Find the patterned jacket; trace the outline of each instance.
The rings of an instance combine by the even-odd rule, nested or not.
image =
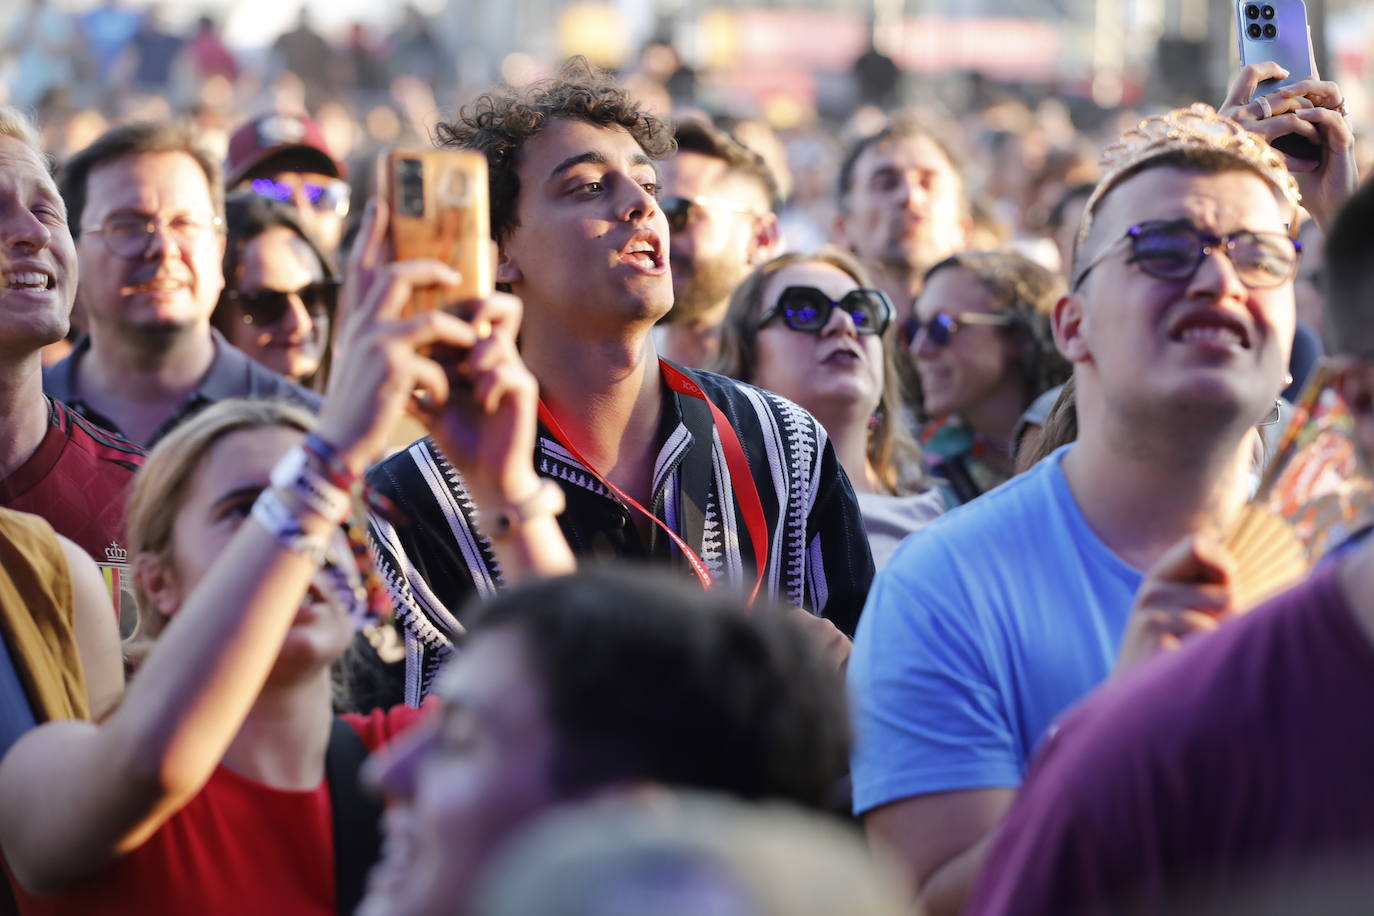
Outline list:
[[[684,369],[729,419],[744,449],[764,511],[769,538],[762,594],[826,617],[851,637],[873,576],[873,566],[855,495],[820,424],[806,411],[778,395],[712,373]],[[367,477],[373,488],[396,504],[395,521],[373,516],[370,529],[378,568],[390,591],[407,644],[406,702],[416,704],[429,692],[435,673],[463,636],[464,605],[472,595],[491,595],[503,582],[490,544],[475,527],[477,513],[460,476],[429,439],[423,439],[374,467]],[[701,400],[666,389],[649,508],[695,550],[718,582],[747,592],[757,576],[754,553],[710,411]],[[577,556],[638,558],[669,565],[693,580],[687,561],[664,533],[653,525],[647,547],[638,535],[629,511],[541,426],[536,447],[536,471],[559,482],[568,502],[559,524]]]

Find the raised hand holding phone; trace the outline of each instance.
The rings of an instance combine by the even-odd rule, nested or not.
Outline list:
[[[1353,154],[1353,136],[1345,116],[1344,94],[1334,82],[1320,80],[1312,53],[1311,30],[1304,0],[1270,0],[1266,2],[1237,1],[1234,8],[1241,68],[1219,112],[1240,122],[1285,155],[1286,164],[1300,185],[1304,207],[1325,227],[1359,182]]]

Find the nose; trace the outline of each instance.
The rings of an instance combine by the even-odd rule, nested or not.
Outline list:
[[[653,215],[658,206],[658,199],[640,184],[632,179],[626,178],[622,182],[626,187],[622,197],[617,201],[619,218],[623,221],[638,221],[646,219]]]
[[[435,744],[438,736],[437,717],[432,715],[429,720],[418,724],[374,754],[367,760],[361,775],[364,785],[376,794],[390,798],[409,799],[414,797],[419,766]]]
[[[168,224],[160,219],[154,219],[151,224],[153,229],[149,236],[148,242],[144,252],[145,259],[152,260],[161,260],[173,258],[181,254],[181,246]]]
[[[25,248],[35,251],[46,249],[52,240],[52,232],[34,213],[24,206],[17,206],[7,209],[0,238],[6,248]]]
[[[287,307],[280,322],[280,327],[291,338],[302,337],[309,334],[313,326],[313,320],[299,293],[294,292],[287,294]]]
[[[1248,289],[1242,281],[1225,245],[1215,243],[1210,249],[1196,269],[1189,283],[1188,295],[1220,299],[1224,298],[1245,299]]]
[[[913,317],[912,321],[914,326],[908,346],[908,352],[913,359],[924,358],[929,358],[935,354],[939,348],[935,346],[928,331],[919,318]]]
[[[850,312],[846,309],[837,305],[833,307],[825,325],[821,328],[821,336],[825,337],[842,335],[857,338],[858,334],[857,327]]]

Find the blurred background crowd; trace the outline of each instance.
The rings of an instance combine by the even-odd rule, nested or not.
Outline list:
[[[1201,99],[1218,104],[1237,65],[1230,6],[1166,0],[1040,0],[1036,2],[903,0],[664,0],[651,4],[615,2],[424,0],[394,6],[323,0],[159,4],[128,0],[17,0],[0,13],[0,98],[36,111],[47,148],[60,161],[115,123],[179,114],[194,119],[202,140],[224,152],[234,126],[264,110],[308,111],[318,122],[331,152],[349,164],[355,202],[365,199],[374,153],[383,146],[426,141],[436,121],[497,81],[520,85],[551,74],[564,57],[577,53],[614,72],[652,109],[663,115],[706,114],[763,155],[779,179],[784,205],[780,215],[786,247],[810,251],[826,240],[835,212],[834,180],[845,143],[877,131],[894,111],[905,109],[960,155],[972,198],[980,249],[1009,244],[1054,268],[1060,259],[1056,206],[1066,188],[1094,181],[1098,149],[1145,112]],[[1370,124],[1362,77],[1374,50],[1374,15],[1353,2],[1308,2],[1315,58],[1322,75],[1345,85],[1352,124]]]

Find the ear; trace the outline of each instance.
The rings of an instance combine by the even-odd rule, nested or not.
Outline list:
[[[523,280],[523,274],[506,247],[498,246],[496,257],[496,272],[495,279],[497,283],[513,284]]]
[[[1083,334],[1085,322],[1084,305],[1080,297],[1074,293],[1068,293],[1057,300],[1052,313],[1052,324],[1056,348],[1068,361],[1076,363],[1089,361],[1092,355]]]
[[[1331,373],[1331,384],[1344,402],[1352,417],[1354,426],[1354,437],[1364,460],[1368,462],[1374,458],[1374,366],[1353,356],[1340,356],[1328,359]]]
[[[781,244],[781,234],[777,216],[770,211],[754,220],[750,238],[748,262],[750,266],[756,266],[773,258],[779,251]]]
[[[175,615],[181,604],[183,596],[174,576],[161,557],[145,553],[134,557],[133,572],[137,584],[149,597],[155,609],[164,616],[169,618]]]
[[[838,247],[849,251],[853,250],[848,241],[847,234],[847,223],[845,211],[842,207],[837,210],[832,222],[830,234],[831,241]]]

